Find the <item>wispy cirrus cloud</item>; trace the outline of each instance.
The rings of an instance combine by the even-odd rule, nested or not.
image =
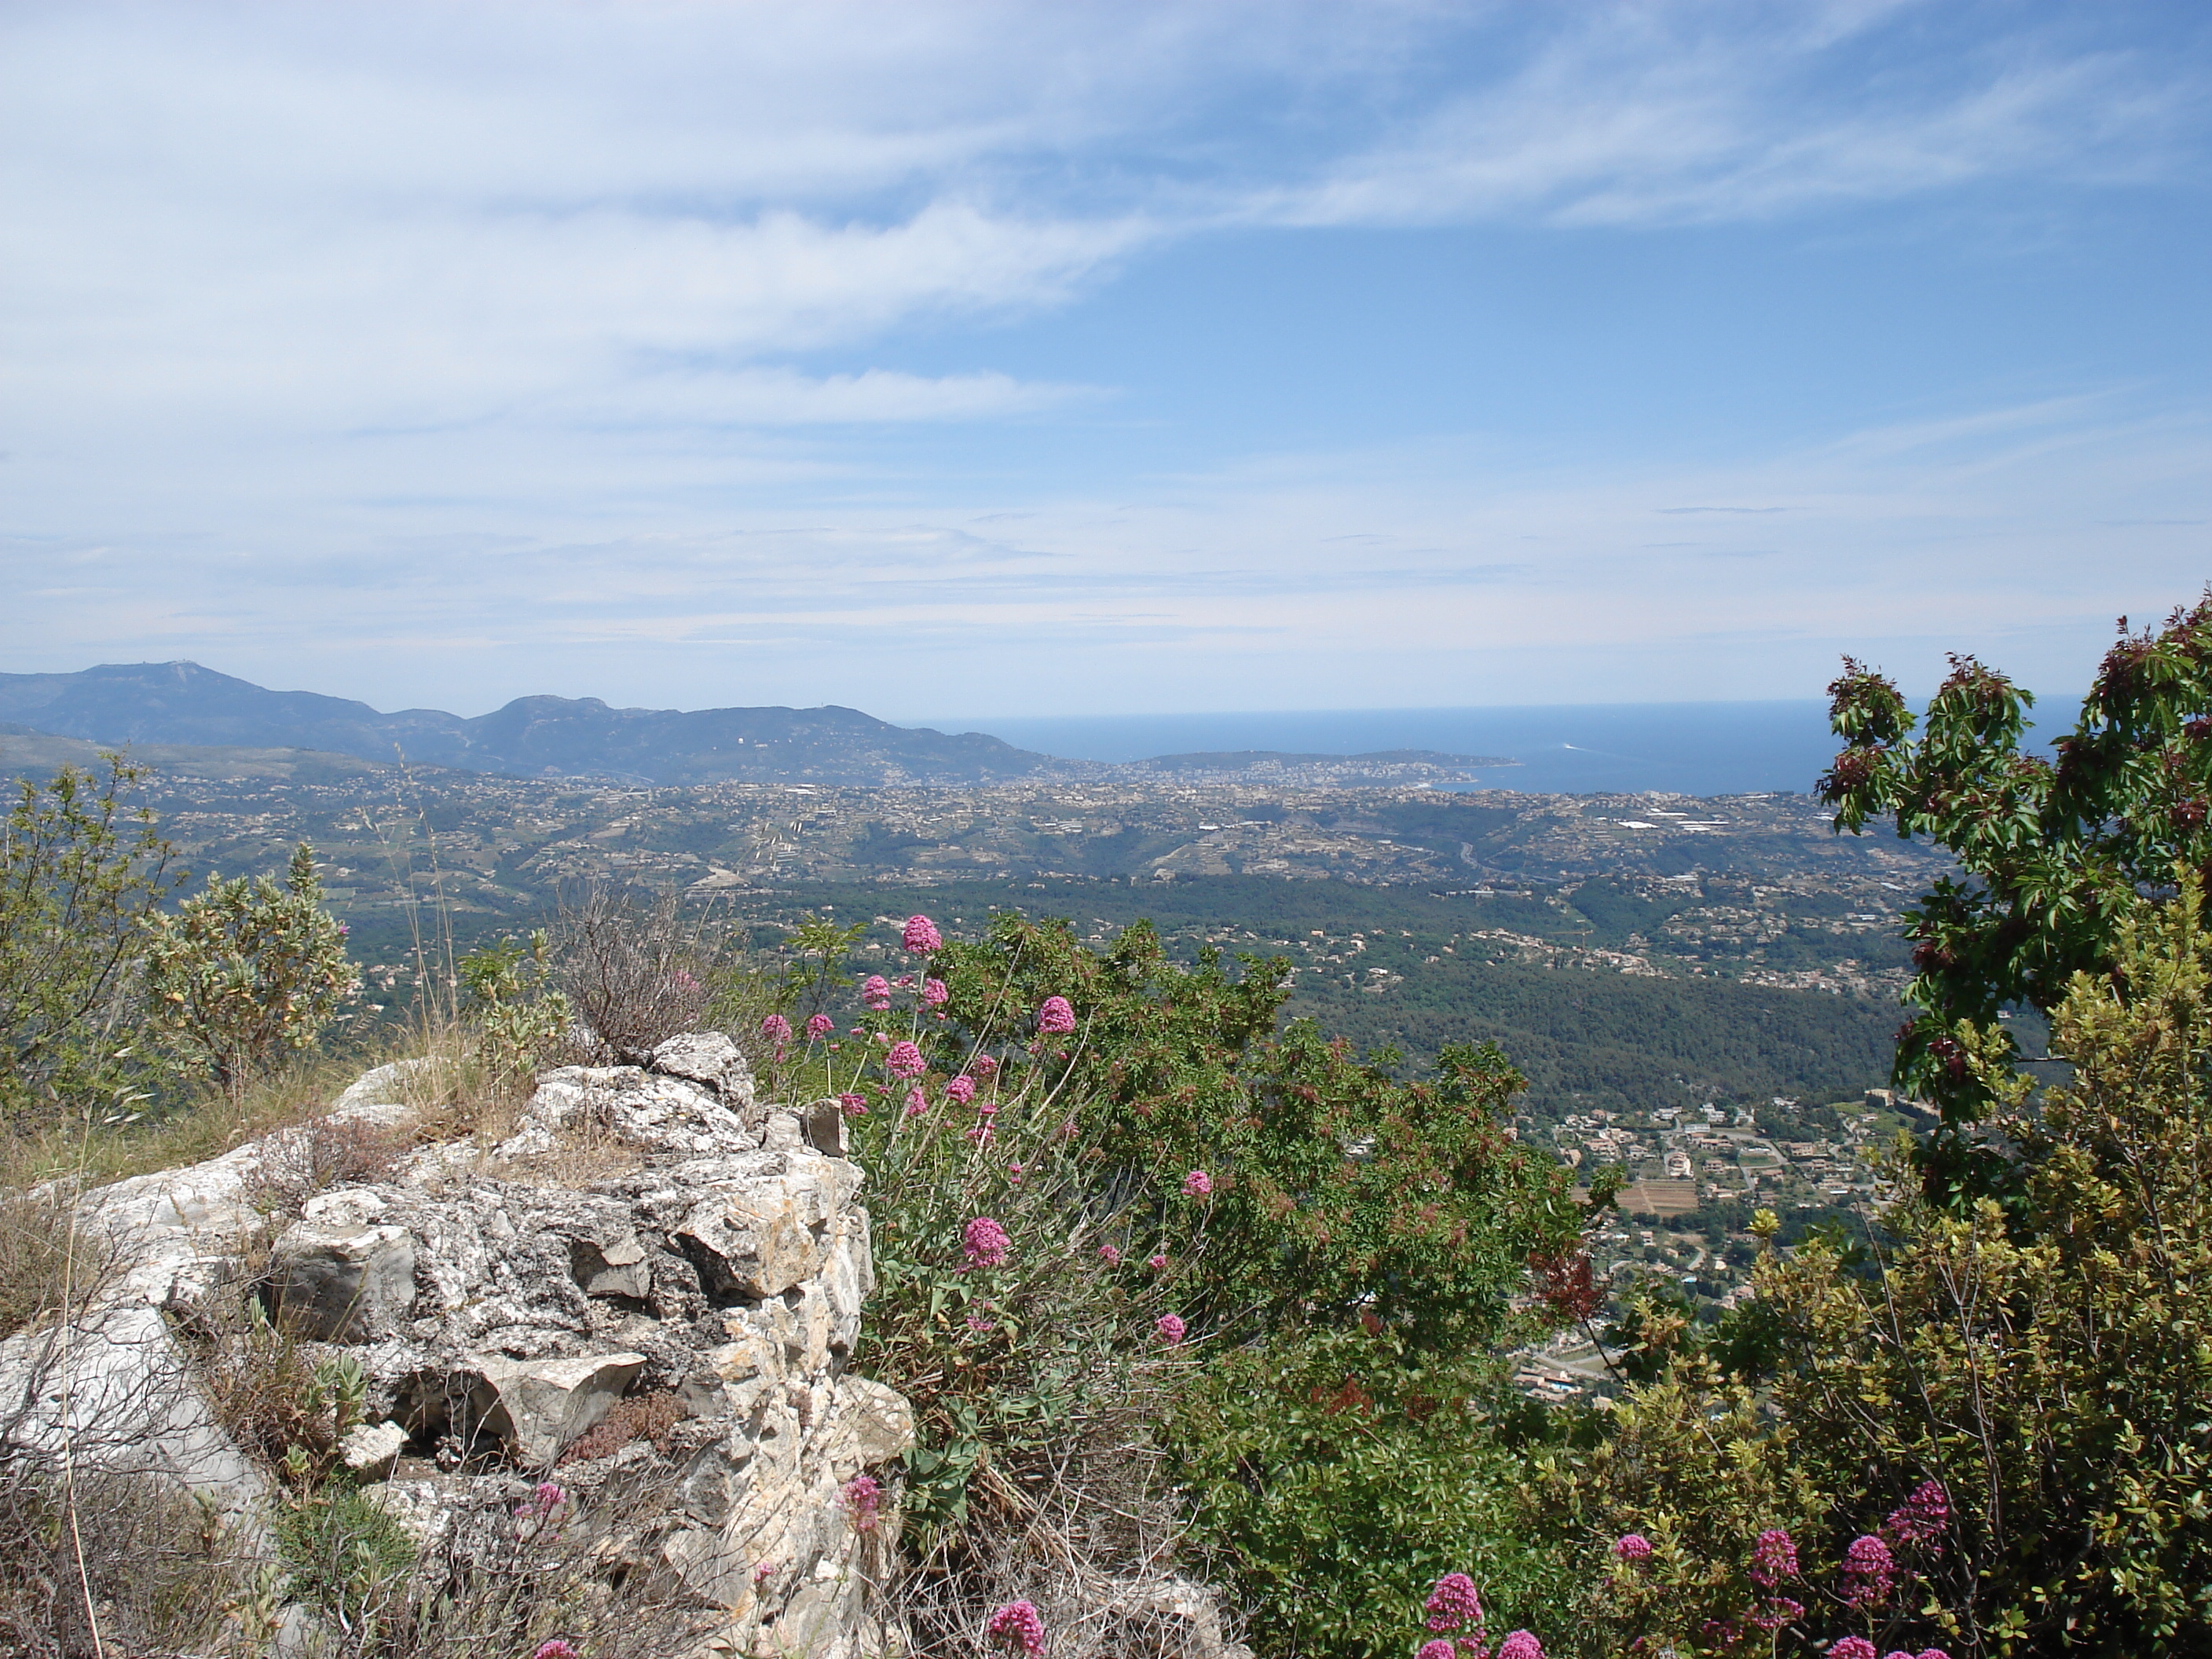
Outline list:
[[[1180,410],[1132,405],[1104,349],[1077,373],[1013,361],[1011,325],[1076,317],[1146,262],[1255,234],[1289,267],[1333,237],[1439,225],[1627,240],[1655,228],[1815,225],[1840,208],[2187,179],[2204,149],[2193,88],[2207,27],[2151,9],[1960,3],[1620,3],[1562,8],[1286,0],[1068,7],[988,0],[817,4],[396,0],[376,7],[21,2],[0,15],[1,437],[18,537],[0,545],[19,603],[2,626],[17,660],[196,653],[295,684],[343,661],[357,692],[470,704],[469,684],[706,701],[827,696],[900,709],[977,637],[1073,708],[1101,685],[1167,707],[1206,701],[1237,671],[1309,681],[1322,664],[1368,702],[1573,695],[1578,651],[1599,651],[1616,695],[1727,672],[1735,695],[1797,659],[1761,646],[1726,665],[1681,640],[1881,626],[1884,585],[1942,586],[1942,614],[1972,618],[1971,581],[2002,580],[1997,541],[2098,564],[2096,535],[2120,525],[2143,570],[2171,574],[2167,542],[2202,519],[2197,411],[2147,416],[2112,374],[2083,370],[2062,392],[1899,391],[1920,414],[1667,470],[1620,452],[1540,455],[1498,430],[1370,442],[1347,428],[1303,449],[1182,428],[1200,459],[1085,470],[1082,453],[1109,422],[1172,428]],[[1081,417],[1048,482],[1023,477],[1013,440]],[[2013,582],[1999,606],[2018,621],[2049,604],[2052,582]],[[429,664],[445,688],[386,692]]]

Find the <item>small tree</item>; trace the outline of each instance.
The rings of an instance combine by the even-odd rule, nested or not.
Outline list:
[[[1879,816],[1891,816],[1899,836],[1924,836],[1956,855],[1966,878],[1941,878],[1906,915],[1917,974],[1905,997],[1914,1012],[1899,1034],[1895,1082],[1941,1106],[1944,1124],[1922,1158],[1930,1195],[2017,1188],[2007,1160],[1967,1133],[1992,1100],[1953,1031],[1959,1020],[2000,1031],[1999,1012],[2023,1003],[2048,1013],[2079,971],[2100,972],[2111,961],[2120,918],[2142,896],[2171,897],[2176,865],[2212,876],[2212,596],[2174,614],[2161,630],[2126,631],[2105,658],[2072,734],[2057,739],[2055,764],[2021,749],[2033,696],[1971,657],[1954,657],[1952,672],[1928,708],[1923,732],[1892,681],[1849,659],[1831,688],[1832,727],[1848,742],[1820,785],[1840,828],[1857,833]]]
[[[1964,1024],[1954,1034],[2027,1172],[2016,1212],[1984,1199],[1965,1210],[1912,1198],[1893,1211],[1871,1259],[1816,1237],[1785,1257],[1768,1249],[1753,1278],[1773,1346],[1762,1413],[1749,1388],[1725,1382],[1708,1354],[1675,1351],[1657,1382],[1630,1390],[1613,1438],[1591,1455],[1558,1457],[1537,1507],[1578,1516],[1607,1561],[1588,1620],[1600,1652],[1642,1638],[1647,1650],[1808,1652],[1812,1643],[1851,1634],[1884,1651],[1939,1645],[1951,1654],[2176,1654],[2212,1651],[2212,957],[2197,877],[2184,871],[2171,901],[2139,902],[2118,922],[2106,973],[2076,975],[2054,1013],[2053,1045],[2078,1071],[2033,1110],[2002,1037]],[[1763,1212],[1754,1228],[1771,1241],[1779,1224]]]
[[[283,885],[269,877],[210,879],[208,889],[151,924],[147,940],[146,970],[153,1024],[176,1043],[190,1063],[234,1096],[253,1078],[314,1040],[360,983],[343,945],[347,929],[325,909],[311,847],[303,842],[295,850]]]
[[[173,849],[155,834],[150,810],[128,805],[126,798],[149,774],[109,754],[104,776],[64,766],[47,783],[18,780],[15,806],[0,823],[0,1120],[13,1123],[56,1109],[63,1102],[111,1093],[134,1073],[127,1038],[142,988],[137,972],[145,924],[182,877],[167,869]]]

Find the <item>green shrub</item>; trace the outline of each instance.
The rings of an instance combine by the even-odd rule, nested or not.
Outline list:
[[[268,877],[210,879],[204,891],[184,902],[174,914],[151,918],[145,943],[145,968],[152,1024],[174,1044],[191,1066],[234,1097],[258,1076],[312,1044],[359,985],[344,946],[345,927],[325,911],[311,848],[303,842],[295,850],[283,885]]]
[[[144,929],[181,877],[169,871],[170,848],[155,834],[151,812],[126,801],[148,773],[111,755],[104,777],[64,766],[47,783],[18,780],[15,805],[0,823],[0,1121],[15,1128],[137,1086],[145,1073],[145,1054],[135,1045],[134,1023],[143,1002],[138,970]]]
[[[1806,1610],[1782,1621],[1780,1651],[1851,1632],[1892,1648],[1993,1652],[2196,1653],[2212,1644],[2212,960],[2196,876],[2179,871],[2173,901],[2140,903],[2120,922],[2106,974],[2076,974],[2054,1015],[2052,1045],[2079,1069],[2033,1109],[2004,1037],[1963,1021],[1952,1030],[2025,1174],[2017,1206],[1901,1203],[1861,1262],[1831,1237],[1811,1237],[1787,1258],[1768,1250],[1754,1275],[1773,1354],[1766,1419],[1705,1353],[1677,1352],[1657,1383],[1630,1392],[1613,1441],[1588,1456],[1555,1457],[1543,1500],[1587,1528],[1594,1629],[1683,1650],[1717,1650],[1705,1620],[1743,1632],[1778,1594]],[[1869,1539],[1892,1559],[1891,1589],[1851,1605],[1843,1565],[1855,1541]],[[1768,1528],[1791,1533],[1802,1571],[1762,1588],[1749,1572],[1753,1539]],[[1634,1531],[1655,1547],[1643,1565],[1602,1567],[1606,1546]]]
[[[1255,1605],[1258,1624],[1328,1651],[1376,1652],[1382,1626],[1314,1601],[1308,1579],[1347,1595],[1421,1595],[1437,1571],[1492,1562],[1533,1582],[1538,1567],[1496,1539],[1474,1543],[1499,1514],[1509,1464],[1468,1401],[1495,1395],[1495,1370],[1462,1357],[1550,1322],[1548,1312],[1519,1312],[1532,1259],[1571,1258],[1584,1217],[1562,1168],[1514,1142],[1504,1109],[1520,1080],[1492,1050],[1454,1049],[1436,1079],[1403,1083],[1303,1023],[1276,1031],[1285,965],[1248,958],[1236,972],[1212,952],[1191,972],[1167,962],[1149,927],[1133,927],[1105,955],[1086,950],[1066,927],[1005,917],[983,941],[941,944],[917,933],[911,974],[862,988],[866,1016],[844,1033],[769,1018],[770,1076],[782,1091],[842,1096],[869,1179],[879,1278],[860,1363],[915,1400],[921,1431],[905,1496],[925,1551],[951,1571],[992,1532],[1036,1510],[1072,1451],[1109,1428],[1137,1455],[1174,1451],[1200,1502],[1200,1547]],[[1323,1431],[1310,1389],[1356,1347],[1389,1404],[1358,1432],[1379,1451],[1321,1466],[1302,1452]]]

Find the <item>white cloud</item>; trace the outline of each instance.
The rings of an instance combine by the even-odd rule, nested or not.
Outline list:
[[[1475,440],[1285,458],[1173,478],[1100,477],[1087,491],[996,482],[986,439],[937,482],[893,477],[842,428],[1009,422],[1111,398],[1114,388],[1039,383],[992,363],[986,323],[1070,307],[1149,250],[1239,226],[1711,223],[1954,189],[1977,180],[2153,176],[2188,149],[2179,68],[2069,34],[2067,13],[1903,5],[1523,7],[1273,0],[1215,5],[598,3],[120,5],[73,0],[0,12],[0,318],[1,425],[20,539],[2,545],[14,661],[191,654],[268,679],[468,707],[528,689],[680,702],[833,698],[879,707],[1178,707],[1357,682],[1368,702],[1735,693],[1788,681],[1851,631],[1899,634],[1887,607],[1909,591],[1933,630],[2016,626],[2170,599],[2185,530],[2094,520],[2202,518],[2203,430],[2136,412],[2125,393],[1998,409],[1665,476],[1617,458],[1544,471]],[[879,356],[899,331],[939,322],[957,362],[923,370]],[[1786,506],[1724,522],[1659,514],[1690,505]],[[2059,575],[2006,582],[2008,559]]]

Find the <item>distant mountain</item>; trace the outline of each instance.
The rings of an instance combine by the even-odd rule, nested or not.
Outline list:
[[[423,708],[385,714],[362,702],[307,692],[276,692],[185,660],[162,664],[107,665],[65,674],[0,674],[0,720],[41,732],[103,744],[221,745],[242,748],[315,750],[387,763],[402,755],[410,763],[526,776],[578,775],[665,786],[738,781],[872,785],[899,782],[981,783],[1028,776],[1060,763],[986,735],[902,728],[847,708],[681,710],[617,709],[599,700],[530,696],[473,720]]]

